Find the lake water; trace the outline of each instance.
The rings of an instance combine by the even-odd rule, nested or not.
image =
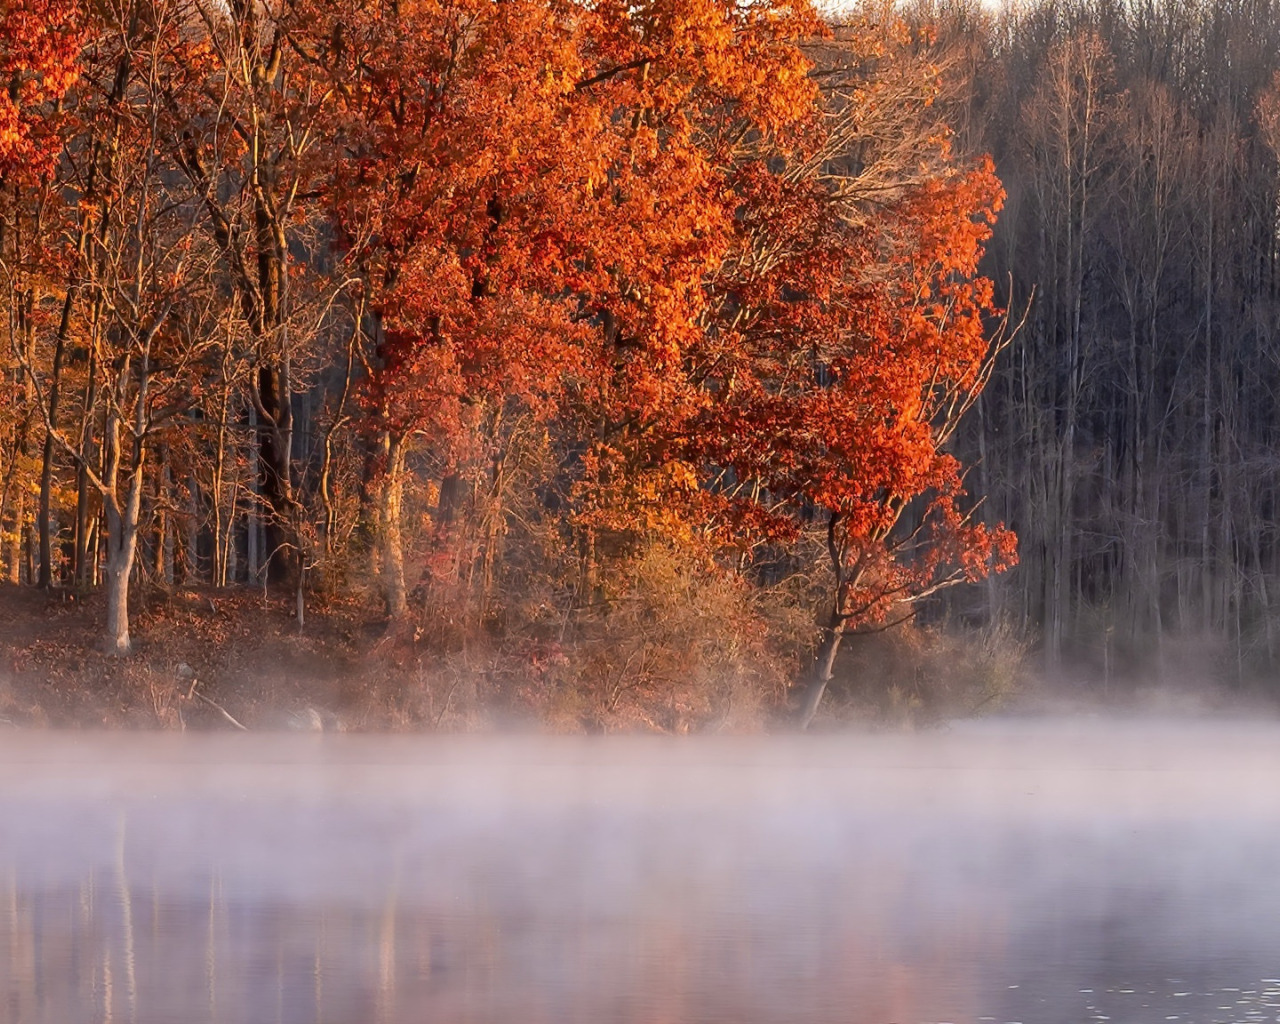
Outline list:
[[[344,736],[0,734],[0,1020],[9,1024],[151,1022],[498,1022],[872,1024],[1280,1021],[1280,726],[1271,723],[991,722],[918,735],[718,739],[385,738]]]

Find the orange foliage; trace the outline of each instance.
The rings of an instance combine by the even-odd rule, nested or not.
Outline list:
[[[823,32],[811,9],[795,3],[738,4],[729,0],[652,0],[646,3],[451,0],[363,5],[349,13],[338,70],[348,119],[339,134],[355,157],[333,183],[332,208],[386,335],[370,396],[383,426],[457,444],[482,410],[514,402],[544,418],[566,416],[582,435],[574,513],[580,526],[736,546],[789,536],[813,507],[831,516],[843,608],[872,619],[945,578],[973,578],[1012,562],[1012,537],[969,523],[961,509],[960,467],[940,446],[985,380],[988,319],[995,316],[991,283],[977,276],[978,259],[1004,196],[990,163],[965,171],[952,162],[945,137],[931,139],[932,162],[889,198],[851,212],[821,155],[833,129],[800,41]],[[880,62],[893,60],[881,35],[850,42]],[[900,536],[907,509],[915,528]],[[880,101],[869,86],[859,102]]]
[[[8,86],[0,92],[0,175],[11,176],[16,173],[47,173],[58,154],[57,140],[51,136],[52,104],[63,96],[79,75],[78,59],[83,39],[83,13],[78,4],[67,0],[6,0],[0,4],[0,75]]]

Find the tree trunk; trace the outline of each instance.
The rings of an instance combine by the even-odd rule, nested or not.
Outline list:
[[[43,446],[41,474],[37,516],[39,557],[37,586],[44,590],[53,587],[51,499],[54,455],[54,441],[51,435],[47,435]],[[51,414],[56,404],[56,390],[50,400]]]
[[[227,424],[229,413],[229,404],[224,393],[219,414],[220,421],[210,484],[210,498],[212,505],[213,551],[212,584],[216,587],[226,587],[228,582],[228,554],[231,548],[229,541],[230,525],[234,520],[234,492],[228,496],[226,485]]]
[[[84,464],[77,467],[77,497],[74,551],[74,576],[77,588],[84,590],[89,586],[89,541],[90,525],[89,502],[89,480]]]
[[[346,410],[349,397],[356,380],[357,355],[366,337],[361,325],[365,319],[362,302],[354,313],[355,326],[348,340],[342,388],[328,423],[322,434],[322,461],[319,476],[319,493],[324,525],[322,550],[327,562],[337,553],[337,544],[340,530],[339,513],[334,492],[335,442],[337,431],[347,423],[348,418]]]
[[[457,472],[445,475],[441,481],[436,519],[438,524],[450,524],[455,520],[462,503],[462,491],[463,479]]]
[[[167,450],[162,450],[160,462],[155,481],[155,511],[154,515],[155,529],[153,556],[153,574],[167,589],[174,585],[173,569],[173,559],[174,545],[173,540],[174,524],[171,512],[172,502],[171,474]]]
[[[90,544],[91,551],[90,564],[90,586],[95,589],[101,584],[103,564],[102,550],[103,546],[103,518],[101,514],[94,517],[91,521],[90,533],[91,537]]]
[[[586,527],[579,534],[578,542],[579,552],[579,568],[576,597],[574,603],[577,608],[586,608],[594,601],[598,582],[598,567],[596,551],[596,536],[594,528]]]
[[[263,560],[260,525],[261,513],[260,490],[260,475],[255,472],[249,472],[250,497],[246,506],[246,569],[248,582],[254,584],[259,583]],[[256,405],[250,404],[248,411],[248,422],[250,427],[248,461],[250,466],[258,465],[259,456],[259,444],[258,419]]]
[[[291,526],[295,511],[291,472],[292,420],[287,375],[269,367],[263,367],[259,374],[259,395],[262,411],[259,434],[259,466],[261,491],[271,515],[264,528],[266,535],[265,567],[269,579],[282,582],[296,579],[299,559]]]
[[[184,582],[189,585],[200,583],[199,542],[199,486],[194,471],[188,473],[187,488],[188,493],[185,538]]]
[[[13,503],[13,527],[8,539],[8,581],[14,585],[22,583],[22,563],[26,513],[25,511],[26,495],[24,489],[19,488]]]
[[[112,554],[108,557],[105,569],[107,608],[106,634],[104,638],[104,648],[108,654],[128,655],[132,649],[129,624],[128,603],[129,579],[132,567],[132,558],[125,559],[124,555],[115,551],[115,544],[109,541]]]
[[[833,677],[834,664],[842,641],[845,635],[843,625],[838,618],[833,618],[833,622],[824,627],[822,639],[816,656],[813,671],[805,690],[802,703],[797,716],[797,724],[800,730],[807,729],[816,713],[830,681]]]
[[[95,407],[97,403],[97,368],[96,359],[91,347],[87,372],[88,380],[84,394],[77,463],[77,495],[74,572],[77,586],[81,591],[96,583],[96,567],[91,570],[90,561],[92,553],[90,538],[94,530],[94,518],[90,512],[90,477],[89,468],[94,452]],[[100,304],[95,303],[93,310],[93,332],[98,330]]]
[[[29,523],[26,546],[24,551],[25,577],[28,583],[34,582],[36,578],[37,565],[38,533],[33,517]]]
[[[128,602],[129,586],[137,549],[137,539],[140,516],[143,471],[139,452],[138,465],[132,471],[128,495],[122,509],[114,495],[104,495],[104,504],[107,523],[107,554],[105,568],[105,587],[107,603],[107,618],[104,647],[108,654],[127,655],[132,649],[129,622]],[[113,442],[118,435],[118,430],[108,431]]]
[[[395,621],[407,615],[408,606],[404,567],[402,532],[401,528],[403,485],[406,450],[405,438],[401,435],[388,433],[382,438],[385,457],[385,473],[379,506],[379,559],[384,600],[388,617]]]
[[[39,550],[39,567],[38,586],[47,589],[53,586],[51,503],[55,438],[47,430],[43,447],[38,512]],[[74,298],[74,289],[69,289],[64,300],[60,323],[56,337],[48,391],[48,423],[52,428],[57,428],[62,369]]]

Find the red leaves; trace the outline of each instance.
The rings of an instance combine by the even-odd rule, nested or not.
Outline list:
[[[947,578],[973,578],[1012,559],[1011,537],[970,524],[962,512],[958,465],[940,449],[985,380],[994,294],[977,265],[1004,196],[989,161],[968,171],[955,166],[938,125],[883,111],[893,92],[872,78],[849,94],[847,110],[824,106],[795,37],[820,32],[812,13],[799,6],[690,0],[562,6],[541,0],[455,0],[368,8],[353,23],[350,64],[337,69],[347,91],[350,170],[333,178],[332,210],[388,333],[370,395],[383,425],[424,431],[454,448],[475,422],[468,410],[517,407],[580,430],[575,517],[596,529],[740,546],[785,537],[814,506],[838,517],[841,601],[872,618]],[[931,68],[895,68],[891,38],[845,40],[845,46],[921,111],[935,88]],[[848,112],[887,119],[881,135],[842,143]],[[842,177],[842,161],[869,166],[888,183]]]
[[[0,74],[8,87],[0,92],[0,175],[43,174],[51,167],[59,151],[59,141],[51,135],[52,104],[63,96],[78,78],[78,57],[83,38],[82,13],[78,4],[65,0],[8,0],[0,5]]]

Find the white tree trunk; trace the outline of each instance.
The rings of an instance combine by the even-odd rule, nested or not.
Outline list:
[[[115,502],[107,501],[108,536],[107,540],[108,554],[105,570],[105,589],[107,601],[107,619],[104,646],[108,654],[127,655],[132,649],[129,622],[128,600],[130,579],[136,552],[138,518],[134,503],[130,502],[123,513],[112,507]]]

